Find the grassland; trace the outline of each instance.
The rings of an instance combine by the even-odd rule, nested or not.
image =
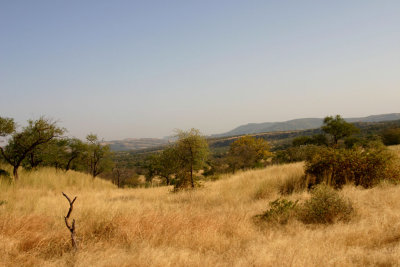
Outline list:
[[[110,183],[75,172],[57,172],[52,169],[43,169],[33,172],[22,172],[20,181],[14,185],[0,184],[0,266],[38,265],[45,266],[339,266],[400,266],[400,186],[384,183],[372,189],[365,189],[347,186],[340,192],[352,201],[356,212],[350,222],[330,225],[307,225],[295,220],[281,226],[255,223],[253,217],[267,209],[270,201],[280,197],[279,190],[287,181],[299,179],[303,174],[303,163],[297,163],[237,173],[215,182],[206,182],[202,188],[192,191],[173,193],[166,187],[143,189],[117,189]],[[69,195],[78,197],[71,217],[76,219],[79,248],[76,253],[71,249],[69,235],[63,219],[68,210],[68,203],[62,195],[62,190]],[[286,197],[293,200],[306,200],[310,195],[306,192],[298,192]],[[391,148],[400,156],[400,146]]]

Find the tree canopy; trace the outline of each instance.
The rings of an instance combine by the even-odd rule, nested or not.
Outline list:
[[[332,136],[333,141],[334,145],[337,145],[339,140],[352,135],[359,132],[358,128],[352,124],[345,121],[340,115],[336,115],[335,117],[329,116],[324,118],[323,125],[321,128],[323,132],[324,132]]]
[[[24,127],[20,132],[15,132],[15,126],[13,126],[14,131],[12,133],[11,138],[5,148],[0,147],[0,151],[3,157],[9,164],[13,166],[14,179],[18,180],[18,169],[26,157],[30,153],[37,147],[41,145],[49,142],[55,138],[60,137],[64,133],[64,129],[57,126],[56,122],[50,120],[42,117],[37,120],[28,120],[28,126]],[[8,132],[10,135],[10,129],[13,128],[8,125]]]
[[[193,129],[193,128],[187,131],[178,130],[176,135],[177,139],[174,148],[176,154],[177,160],[177,165],[179,169],[177,175],[181,184],[184,185],[188,180],[193,189],[195,185],[194,180],[194,172],[198,171],[204,167],[207,159],[209,155],[209,149],[208,144],[205,138],[203,137],[198,129]]]
[[[244,169],[251,168],[255,167],[257,163],[268,158],[272,154],[269,152],[270,148],[269,143],[265,140],[261,138],[255,138],[251,136],[244,136],[239,138],[231,144],[229,152],[229,163],[233,171],[237,169]]]

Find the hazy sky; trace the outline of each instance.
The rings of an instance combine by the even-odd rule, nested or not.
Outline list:
[[[279,121],[305,117],[321,117],[332,114],[341,114],[346,117],[396,112],[400,112],[400,1],[349,1],[253,1],[249,0],[147,1],[90,0],[40,1],[0,0],[0,116],[13,117],[22,125],[26,120],[44,115],[59,120],[72,136],[83,137],[92,131],[107,140],[131,137],[161,137],[171,134],[174,128],[186,129],[196,127],[206,134],[220,133],[249,122]]]

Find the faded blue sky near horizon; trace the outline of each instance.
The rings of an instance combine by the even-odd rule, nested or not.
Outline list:
[[[162,137],[171,134],[174,128],[186,129],[196,127],[206,134],[222,133],[240,125],[252,122],[281,121],[306,117],[322,117],[333,114],[354,117],[385,113],[400,112],[400,1],[177,1],[107,1],[103,0],[67,1],[3,1],[0,6],[0,116],[12,117],[22,125],[28,119],[43,115],[59,120],[61,125],[69,130],[69,134],[81,138],[92,131],[107,140],[137,137]]]

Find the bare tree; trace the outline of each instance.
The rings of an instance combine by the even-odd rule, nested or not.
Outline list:
[[[70,225],[68,221],[73,209],[73,205],[77,197],[75,197],[71,202],[71,199],[63,192],[62,191],[63,196],[68,200],[70,206],[68,212],[66,216],[64,217],[66,226],[69,230],[71,234],[71,240],[72,246],[76,251],[77,249],[77,243],[75,237],[75,219],[72,220],[72,224]]]

